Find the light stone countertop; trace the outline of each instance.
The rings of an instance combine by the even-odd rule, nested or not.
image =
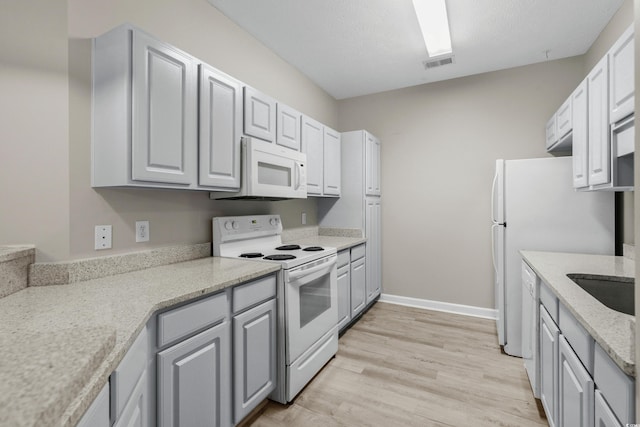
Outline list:
[[[335,247],[339,251],[353,247],[366,242],[366,238],[358,237],[347,237],[331,236],[318,235],[314,236],[310,236],[286,241],[286,243],[293,243],[303,245],[307,245],[327,247]]]
[[[5,262],[10,261],[15,259],[33,254],[35,254],[35,245],[4,245],[0,247],[0,262]]]
[[[140,331],[154,312],[280,270],[277,264],[210,257],[65,285],[30,287],[0,299],[0,426],[74,426],[107,381]]]
[[[635,317],[608,308],[594,298],[565,275],[571,273],[596,274],[596,275],[634,277],[635,273],[635,265],[633,260],[627,258],[610,256],[526,251],[520,251],[523,257],[536,273],[549,287],[559,300],[573,315],[624,372],[629,375],[635,377]]]

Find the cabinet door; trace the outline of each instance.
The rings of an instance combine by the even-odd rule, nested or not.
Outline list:
[[[610,142],[609,131],[608,66],[608,58],[606,55],[594,68],[587,77],[588,85],[588,137],[589,185],[596,185],[609,183],[611,179],[610,172]]]
[[[158,393],[158,425],[163,427],[198,426],[231,426],[230,407],[231,384],[230,371],[230,325],[226,321],[197,335],[158,353],[157,360],[158,377],[157,381]]]
[[[114,427],[145,427],[150,426],[148,413],[149,409],[148,398],[148,388],[147,371],[145,370],[141,376],[132,394],[121,415],[115,422]]]
[[[570,96],[565,102],[561,105],[556,114],[556,118],[557,132],[558,140],[560,140],[572,130],[572,101]]]
[[[110,392],[109,387],[109,383],[107,382],[94,401],[87,410],[77,425],[77,427],[111,427],[110,416],[110,407],[109,398]]]
[[[301,113],[300,113],[292,108],[280,103],[277,103],[277,114],[276,137],[276,144],[298,151],[300,151],[301,129]]]
[[[610,77],[610,123],[613,124],[619,121],[634,112],[634,30],[632,25],[618,40],[609,51]]]
[[[248,86],[244,86],[244,132],[248,135],[271,142],[275,141],[276,129],[276,101],[272,98]]]
[[[378,196],[381,194],[380,181],[380,153],[381,149],[380,142],[376,137],[367,132],[366,134],[365,149],[365,183],[366,195]]]
[[[196,182],[197,132],[197,68],[195,59],[169,45],[154,39],[141,32],[133,31],[133,78],[132,163],[132,179],[136,180],[187,185]]]
[[[348,264],[337,271],[338,308],[338,328],[339,330],[345,327],[349,322],[351,318],[350,285],[351,287],[351,265]]]
[[[366,256],[351,263],[351,302],[350,300],[351,318],[353,318],[363,310],[366,304]]]
[[[595,407],[595,427],[622,427],[622,424],[618,420],[604,398],[600,390],[595,390],[595,399],[594,403]]]
[[[234,339],[234,422],[237,423],[247,415],[275,389],[276,383],[276,338],[277,334],[276,325],[276,300],[272,299],[241,314],[235,316],[233,321]]]
[[[201,64],[200,68],[199,151],[199,185],[224,189],[240,189],[240,146],[242,131],[242,88],[241,83],[234,79],[205,64]]]
[[[574,188],[588,187],[588,107],[587,102],[588,98],[587,85],[587,80],[583,80],[581,84],[575,89],[571,96],[572,102],[572,122],[573,129],[572,138],[573,184]]]
[[[323,187],[323,174],[324,170],[323,163],[323,144],[324,130],[322,124],[308,117],[303,116],[302,121],[302,131],[301,140],[302,152],[306,154],[307,158],[307,193],[310,195],[322,195]]]
[[[545,128],[546,140],[546,146],[547,150],[553,146],[558,140],[557,133],[557,128],[556,115],[554,114],[548,121]]]
[[[574,427],[592,426],[594,422],[594,384],[592,379],[568,343],[564,336],[560,333],[559,338],[559,354],[558,421],[560,426],[565,427]]]
[[[381,290],[381,206],[379,198],[375,197],[366,199],[365,231],[367,240],[366,247],[367,269],[366,285],[367,293],[367,304],[380,294]]]
[[[324,140],[323,181],[324,185],[323,190],[324,195],[340,196],[341,182],[341,140],[340,133],[325,126],[324,129]]]
[[[540,399],[546,414],[550,427],[557,427],[557,421],[558,357],[558,342],[559,330],[555,323],[542,304],[539,306],[540,314],[540,329],[539,333],[540,355]]]

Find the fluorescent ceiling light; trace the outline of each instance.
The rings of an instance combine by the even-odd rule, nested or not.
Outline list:
[[[412,0],[427,49],[429,57],[441,56],[452,53],[451,41],[445,0]]]

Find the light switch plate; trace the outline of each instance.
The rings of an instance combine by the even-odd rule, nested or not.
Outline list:
[[[101,250],[108,249],[112,248],[112,225],[99,225],[95,227],[95,250]]]

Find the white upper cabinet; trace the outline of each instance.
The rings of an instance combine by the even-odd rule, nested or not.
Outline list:
[[[572,131],[572,99],[570,96],[561,106],[558,110],[556,114],[556,118],[557,134],[559,141],[568,134],[568,133]]]
[[[572,118],[573,126],[572,134],[573,178],[573,184],[574,188],[588,187],[588,104],[587,106],[588,96],[587,81],[584,80],[571,95],[572,103]]]
[[[617,41],[610,50],[608,54],[609,58],[610,70],[609,82],[610,90],[610,123],[613,124],[619,121],[634,112],[634,91],[635,87],[634,80],[634,30],[632,25]]]
[[[339,132],[325,126],[324,129],[324,148],[323,171],[324,179],[323,194],[329,196],[340,196],[341,180],[341,136]]]
[[[546,140],[546,147],[548,151],[558,140],[557,135],[556,113],[548,121],[545,128]]]
[[[298,151],[300,151],[301,139],[301,113],[292,108],[281,103],[277,103],[277,114],[276,137],[276,144]]]
[[[93,92],[92,185],[96,187],[111,186],[135,186],[173,188],[195,188],[197,183],[197,62],[195,58],[134,28],[125,24],[95,39],[93,47]]]
[[[324,149],[323,151],[324,126],[320,123],[306,116],[302,116],[302,133],[301,140],[302,152],[306,154],[307,158],[307,193],[310,195],[322,195],[323,189],[323,174],[324,168],[323,163]]]
[[[379,140],[371,134],[367,132],[366,134],[365,149],[366,179],[366,195],[371,196],[377,196],[381,195],[380,176],[380,157],[381,145]]]
[[[591,72],[587,75],[588,87],[588,129],[589,147],[588,151],[589,171],[589,186],[609,183],[611,181],[610,168],[610,155],[609,118],[608,88],[609,80],[608,57],[604,56],[598,63]]]
[[[242,84],[231,77],[205,64],[201,64],[200,68],[199,151],[199,186],[224,190],[237,190],[240,186],[240,145],[242,133]]]
[[[274,142],[276,138],[276,101],[272,98],[264,94],[249,86],[245,86],[244,91],[244,134],[271,142]]]

